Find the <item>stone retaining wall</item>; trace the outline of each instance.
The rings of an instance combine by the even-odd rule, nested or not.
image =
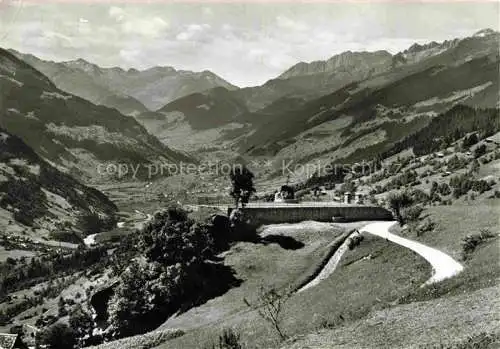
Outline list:
[[[243,211],[246,219],[249,219],[251,223],[256,225],[286,223],[295,223],[308,220],[328,222],[332,222],[334,218],[347,221],[390,220],[394,219],[391,212],[384,208],[376,206],[350,205],[327,205],[323,206],[319,205],[278,205],[274,206],[270,204],[269,205],[251,206],[244,207]]]

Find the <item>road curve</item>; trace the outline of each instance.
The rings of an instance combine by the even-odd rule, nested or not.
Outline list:
[[[399,245],[403,246],[412,250],[421,256],[429,262],[433,269],[433,275],[421,286],[432,284],[454,276],[460,273],[464,269],[462,265],[456,261],[451,257],[443,252],[412,240],[407,239],[389,232],[389,228],[398,222],[392,221],[388,222],[378,222],[369,224],[360,229],[361,232],[366,232],[386,239]]]
[[[320,272],[319,274],[306,284],[296,291],[298,293],[302,292],[310,288],[315,286],[330,276],[336,269],[341,259],[344,254],[349,248],[349,246],[353,239],[359,236],[359,232],[354,232],[347,237],[334,253]]]

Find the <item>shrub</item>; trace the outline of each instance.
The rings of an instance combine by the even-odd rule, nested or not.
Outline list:
[[[65,324],[61,323],[56,323],[50,327],[44,332],[41,335],[40,341],[45,344],[48,349],[71,349],[76,346],[77,342],[75,334],[69,326]]]
[[[474,156],[476,159],[480,157],[485,154],[486,154],[486,146],[485,144],[481,144],[481,145],[477,147],[474,151]]]
[[[426,233],[435,229],[436,225],[436,223],[430,219],[426,219],[425,221],[421,223],[416,226],[415,231],[417,236],[420,236]]]
[[[339,194],[342,195],[347,192],[348,193],[353,193],[355,192],[357,187],[353,181],[349,181],[347,182],[342,184],[339,190]]]
[[[60,297],[58,303],[58,315],[59,317],[63,317],[69,314],[66,308],[66,302],[63,297]]]
[[[234,165],[230,174],[229,175],[232,184],[232,188],[230,194],[234,198],[236,207],[241,203],[243,207],[248,203],[250,198],[252,194],[256,192],[253,181],[254,175],[247,167],[239,165]]]
[[[94,325],[91,315],[85,311],[79,303],[72,310],[70,314],[69,321],[70,326],[73,331],[75,335],[79,340],[82,345],[84,344],[83,339],[86,335],[91,336]]]
[[[387,185],[387,189],[393,189],[412,184],[417,181],[418,176],[416,172],[411,170],[407,170],[402,173],[402,174],[388,182]]]
[[[423,211],[424,210],[422,206],[416,205],[414,206],[407,207],[402,210],[403,221],[408,222],[413,222],[417,221],[420,217],[420,216]]]
[[[476,191],[477,192],[482,193],[491,189],[491,184],[484,180],[480,180],[478,181],[473,181],[472,184],[472,190]]]
[[[444,196],[451,194],[451,190],[449,185],[446,183],[441,183],[438,187],[438,189],[437,189],[439,193],[440,194]]]
[[[478,246],[497,236],[497,235],[486,229],[483,229],[479,232],[481,233],[469,235],[464,238],[462,242],[462,258],[465,260],[473,253]]]
[[[356,234],[351,235],[349,239],[348,246],[349,250],[352,250],[359,246],[364,239],[364,236],[358,233]]]
[[[496,199],[500,198],[500,192],[499,190],[495,190],[493,194],[490,196],[488,197],[491,199]]]
[[[477,173],[479,171],[480,167],[480,165],[478,161],[476,160],[478,159],[474,159],[472,163],[470,165],[470,169],[469,169],[471,173]]]
[[[228,328],[230,329],[224,329],[222,333],[222,334],[219,335],[218,341],[218,345],[213,344],[208,347],[204,347],[207,349],[242,349],[243,347],[241,343],[240,342],[240,335],[233,330],[234,329]]]
[[[390,207],[400,225],[404,225],[405,221],[402,213],[402,209],[410,206],[414,203],[413,199],[408,192],[404,191],[404,192],[393,193],[389,195],[387,199]]]
[[[415,189],[411,191],[411,196],[415,203],[427,204],[430,199],[431,199],[430,195],[428,195],[423,191],[419,189]]]
[[[465,136],[462,142],[462,148],[466,149],[475,144],[479,141],[478,137],[476,133],[474,133],[468,136]]]

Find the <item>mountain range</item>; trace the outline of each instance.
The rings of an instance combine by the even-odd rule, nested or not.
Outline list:
[[[425,44],[414,44],[406,50],[393,55],[385,51],[369,52],[344,52],[325,61],[296,64],[278,77],[261,86],[231,90],[220,88],[186,96],[165,106],[157,111],[137,116],[137,120],[169,146],[193,152],[203,150],[209,156],[216,148],[252,158],[261,156],[283,158],[304,162],[317,159],[345,157],[359,149],[377,144],[382,152],[403,136],[417,131],[429,123],[432,118],[460,103],[476,107],[499,107],[498,57],[500,33],[487,29],[465,38]]]
[[[50,79],[28,64],[5,50],[0,50],[0,127],[19,137],[39,155],[64,172],[71,173],[78,178],[86,180],[102,180],[103,173],[98,171],[99,165],[123,163],[128,165],[149,163],[153,161],[168,161],[173,162],[190,159],[183,154],[168,148],[145,130],[134,118],[123,115],[115,109],[96,105],[82,98],[58,89]]]
[[[476,36],[435,45],[415,46],[394,56],[390,69],[361,80],[349,84],[331,93],[305,103],[293,111],[274,116],[266,123],[255,129],[240,149],[251,154],[260,154],[290,156],[302,147],[301,157],[309,157],[324,153],[331,157],[337,157],[336,150],[344,155],[355,148],[382,142],[390,144],[404,133],[410,133],[423,126],[433,117],[459,103],[480,107],[499,107],[499,32],[487,32],[487,35]],[[280,120],[287,119],[287,127],[283,130],[283,124]]]
[[[300,62],[261,86],[237,88],[209,72],[198,73],[179,71],[169,67],[155,67],[142,71],[117,68],[102,68],[82,60],[58,63],[42,61],[32,55],[15,54],[43,71],[60,91],[59,99],[68,99],[67,93],[72,92],[95,103],[106,101],[124,113],[131,114],[153,137],[148,137],[144,130],[133,120],[103,107],[91,106],[105,114],[98,120],[122,120],[141,133],[141,138],[129,133],[135,140],[142,139],[158,151],[165,146],[173,159],[180,159],[182,154],[169,149],[178,149],[195,157],[210,157],[217,152],[230,156],[286,158],[301,162],[323,159],[345,158],[366,147],[374,147],[383,152],[404,137],[425,127],[434,117],[458,104],[464,104],[476,107],[499,107],[498,83],[499,43],[500,34],[490,29],[485,29],[469,37],[424,44],[415,44],[395,55],[386,51],[366,52],[343,52],[324,61]],[[71,132],[52,125],[47,117],[48,130],[59,134]],[[112,139],[101,133],[102,138]]]
[[[119,67],[103,68],[82,59],[63,62],[55,62],[42,60],[30,54],[24,54],[11,49],[10,52],[34,67],[45,75],[60,89],[88,100],[96,104],[118,109],[122,114],[133,115],[150,110],[155,110],[174,100],[190,94],[204,91],[212,88],[221,86],[231,90],[237,88],[210,71],[196,72],[175,69],[171,67],[155,67],[141,71],[134,69],[125,70]]]

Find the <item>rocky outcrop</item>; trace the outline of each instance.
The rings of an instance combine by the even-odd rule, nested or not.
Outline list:
[[[379,73],[390,68],[392,56],[389,52],[381,50],[383,51],[369,52],[355,52],[349,51],[336,55],[325,61],[315,61],[310,63],[300,62],[286,71],[277,78],[281,79],[287,79],[292,77],[324,73],[347,73],[351,74],[368,73]]]

